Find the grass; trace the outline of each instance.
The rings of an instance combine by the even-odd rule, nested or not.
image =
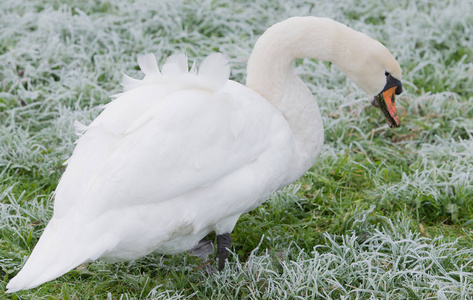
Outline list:
[[[0,279],[0,297],[15,299],[404,299],[469,299],[473,294],[473,42],[471,35],[473,28],[473,3],[467,0],[437,1],[290,1],[151,1],[143,0],[127,3],[119,1],[31,1],[0,1]],[[152,255],[130,263],[108,264],[98,262],[82,266],[55,280],[32,290],[4,296],[5,284],[18,272],[33,248],[52,214],[52,194],[74,146],[74,119],[87,124],[100,112],[99,105],[109,102],[109,96],[120,91],[121,70],[133,76],[138,74],[136,54],[152,52],[162,59],[171,53],[183,51],[198,61],[215,50],[230,57],[233,79],[244,83],[246,61],[257,37],[271,24],[294,15],[313,15],[330,17],[368,34],[384,43],[397,58],[403,69],[404,93],[397,99],[403,127],[394,129],[388,128],[380,112],[371,108],[364,94],[331,64],[305,59],[297,62],[296,70],[312,90],[323,113],[326,139],[323,153],[316,164],[298,182],[275,195],[259,208],[241,217],[232,235],[234,240],[230,264],[223,273],[207,274],[201,260],[185,254],[168,257]]]

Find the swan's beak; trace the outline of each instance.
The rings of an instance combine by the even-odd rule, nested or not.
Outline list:
[[[374,106],[379,108],[383,113],[390,127],[400,127],[400,122],[395,104],[396,86],[394,86],[380,93],[379,95],[375,96],[371,104]]]

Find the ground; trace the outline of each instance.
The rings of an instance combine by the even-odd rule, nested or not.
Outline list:
[[[0,246],[0,297],[16,299],[309,299],[468,299],[473,293],[473,59],[473,2],[467,0],[437,1],[305,1],[301,0],[213,1],[123,1],[30,0],[0,2]],[[83,266],[38,288],[4,296],[5,284],[17,273],[33,248],[52,214],[52,194],[64,169],[63,162],[71,155],[74,145],[74,119],[87,124],[100,112],[100,106],[110,101],[110,95],[120,92],[121,70],[132,76],[139,76],[136,55],[153,52],[162,61],[172,53],[183,52],[199,62],[211,52],[220,51],[231,59],[232,79],[244,83],[246,62],[256,38],[271,24],[297,14],[329,17],[368,34],[388,47],[402,67],[404,92],[396,99],[403,127],[389,129],[380,111],[371,107],[364,93],[331,64],[306,59],[297,61],[296,71],[312,90],[323,113],[326,140],[323,152],[315,165],[296,183],[274,195],[268,202],[240,219],[232,235],[234,241],[229,266],[221,273],[208,274],[202,260],[185,254],[168,257],[153,255],[130,263],[106,264],[98,262]]]

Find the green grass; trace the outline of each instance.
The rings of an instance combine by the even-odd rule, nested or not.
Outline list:
[[[0,228],[0,298],[15,299],[425,299],[468,299],[473,293],[473,40],[473,2],[465,0],[441,1],[282,1],[137,1],[130,3],[118,1],[31,1],[0,1]],[[223,272],[209,274],[203,265],[208,262],[185,254],[168,257],[152,255],[130,263],[108,264],[98,262],[81,266],[58,279],[31,290],[9,295],[4,294],[6,283],[18,272],[33,248],[52,214],[52,194],[64,169],[63,163],[72,153],[75,139],[73,120],[88,124],[100,111],[100,105],[107,103],[110,95],[120,92],[121,71],[138,77],[137,54],[153,52],[161,60],[172,53],[183,51],[198,61],[215,50],[230,57],[233,79],[244,83],[246,61],[257,37],[271,24],[294,15],[327,16],[366,33],[387,45],[403,67],[404,93],[396,99],[403,127],[390,130],[379,111],[371,107],[364,94],[331,64],[306,59],[297,61],[296,70],[314,93],[323,114],[326,140],[324,150],[316,164],[295,184],[276,194],[264,205],[241,217],[234,231],[230,264]]]

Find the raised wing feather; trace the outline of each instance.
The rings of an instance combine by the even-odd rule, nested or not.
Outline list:
[[[173,76],[188,72],[188,65],[187,56],[183,53],[178,53],[180,54],[175,54],[170,56],[166,61],[165,65],[163,65],[162,71],[163,75],[169,76]],[[228,75],[227,78],[228,80]]]
[[[213,82],[216,88],[223,86],[227,80],[224,78],[229,78],[230,72],[230,68],[226,59],[224,56],[218,53],[214,53],[207,56],[202,63],[199,69],[199,73],[198,74],[211,82]]]

